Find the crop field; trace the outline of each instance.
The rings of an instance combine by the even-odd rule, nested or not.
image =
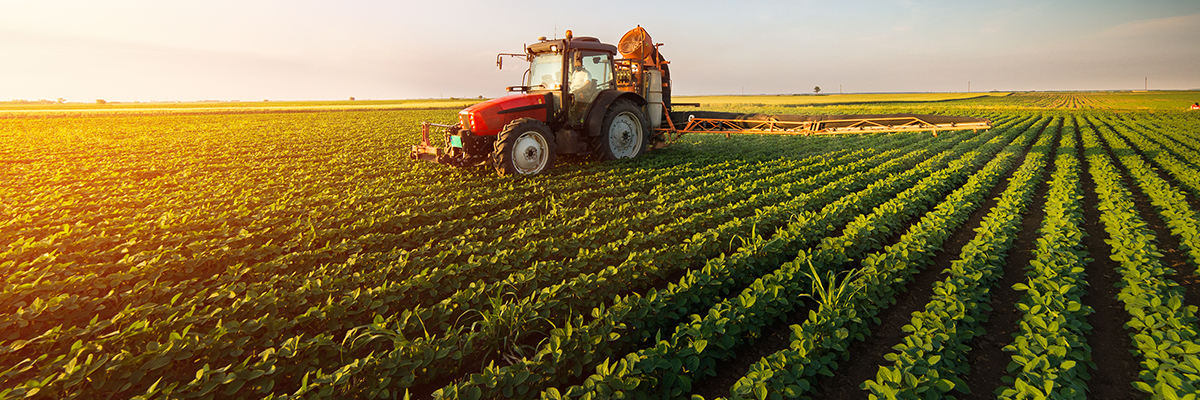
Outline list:
[[[175,106],[2,106],[0,114],[0,399],[350,398],[737,399],[816,398],[1184,398],[1200,391],[1200,214],[1200,112],[1184,111],[1200,92],[1099,93],[1065,92],[915,100],[863,97],[837,105],[750,98],[688,99],[708,110],[793,114],[920,113],[988,117],[995,127],[987,132],[899,133],[806,137],[694,135],[635,159],[601,163],[565,156],[549,171],[532,178],[499,177],[491,168],[457,169],[408,159],[422,121],[449,123],[468,101],[360,102]]]

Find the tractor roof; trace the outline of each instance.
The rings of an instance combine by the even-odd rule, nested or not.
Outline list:
[[[617,47],[613,45],[602,43],[597,38],[591,37],[575,37],[570,40],[568,47],[572,49],[580,49],[594,51],[601,51],[613,54],[617,54]],[[558,39],[554,40],[547,40],[532,44],[528,46],[528,52],[532,54],[538,54],[552,51],[550,47],[554,46],[555,51],[561,51],[564,43],[567,39]]]

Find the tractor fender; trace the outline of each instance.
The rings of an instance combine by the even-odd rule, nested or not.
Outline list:
[[[604,117],[606,112],[613,103],[619,100],[627,100],[632,102],[639,107],[645,107],[648,103],[646,99],[636,93],[609,89],[601,91],[593,102],[588,112],[585,127],[585,134],[589,137],[594,136],[601,130]]]

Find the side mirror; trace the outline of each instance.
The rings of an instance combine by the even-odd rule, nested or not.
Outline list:
[[[497,55],[496,64],[498,69],[502,69],[503,63],[503,57],[508,56],[517,57],[523,60],[528,61],[528,54],[505,53],[501,53]]]

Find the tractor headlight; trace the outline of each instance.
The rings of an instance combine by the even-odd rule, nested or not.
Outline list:
[[[488,129],[487,124],[484,123],[483,116],[478,113],[473,113],[470,117],[470,122],[471,122],[469,130],[473,132],[479,132]]]
[[[459,124],[462,129],[471,130],[473,129],[470,123],[470,113],[465,110],[459,113]]]

